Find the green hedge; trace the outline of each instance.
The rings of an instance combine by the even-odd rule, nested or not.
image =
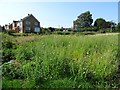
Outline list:
[[[98,28],[97,27],[85,27],[80,29],[82,30],[80,31],[96,31],[94,32],[98,31]]]

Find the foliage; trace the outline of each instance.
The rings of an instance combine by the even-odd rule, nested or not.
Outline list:
[[[22,81],[21,83],[21,80],[9,80],[5,78],[3,78],[2,83],[2,89],[6,89],[15,88],[22,88],[21,85]]]
[[[93,22],[92,15],[91,13],[90,15],[90,11],[87,11],[78,16],[77,20],[74,21],[74,25],[77,25],[77,28],[84,27],[90,27]]]
[[[9,64],[10,63],[5,63],[2,65],[3,69],[4,86],[2,87],[15,87],[11,85],[11,83],[15,81],[12,79],[16,79],[16,82],[22,80],[16,87],[20,87],[25,88],[97,88],[112,87],[113,82],[112,84],[110,81],[112,77],[116,74],[118,67],[117,53],[118,45],[118,35],[89,35],[85,36],[75,35],[45,35],[41,36],[37,36],[37,38],[41,38],[33,42],[27,42],[23,44],[22,43],[18,45],[16,49],[14,51],[16,60],[13,62]],[[117,86],[116,83],[114,86],[118,87]]]
[[[55,28],[50,27],[47,29],[51,32],[54,32],[55,30]]]
[[[3,74],[2,76],[4,77],[9,76],[9,78],[10,80],[15,79],[23,79],[24,77],[20,69],[20,66],[21,64],[17,62],[12,61],[8,63],[5,63],[2,65],[4,73],[3,71],[2,75]]]
[[[100,28],[98,29],[102,29],[106,27],[106,23],[105,19],[101,18],[100,18],[96,19],[96,21],[94,22],[94,26]]]
[[[49,29],[47,28],[42,28],[42,34],[50,34],[51,33]]]
[[[97,32],[98,30],[98,28],[96,27],[83,27],[85,28],[81,28],[82,33],[84,31],[92,31]]]
[[[13,48],[14,50],[16,46],[14,42],[12,42],[12,37],[11,37],[6,34],[2,34],[2,42],[1,40],[2,44],[2,60],[3,64],[5,62],[11,61],[10,60],[14,59],[14,55]]]
[[[63,79],[55,80],[48,82],[47,82],[45,86],[42,87],[46,88],[75,88],[75,82],[71,80],[70,80],[67,78]]]
[[[108,21],[106,21],[105,29],[106,28],[111,28],[111,26],[112,22]]]
[[[59,35],[67,35],[71,34],[71,32],[67,32],[59,31],[54,32]]]
[[[117,26],[117,31],[120,32],[120,21]]]

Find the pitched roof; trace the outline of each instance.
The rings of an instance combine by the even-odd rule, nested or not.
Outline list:
[[[22,21],[30,17],[31,15],[33,17],[39,22],[32,14],[27,14],[29,15],[20,20]]]
[[[24,17],[22,20],[22,21],[26,19],[32,15],[33,14],[28,14],[28,16]]]

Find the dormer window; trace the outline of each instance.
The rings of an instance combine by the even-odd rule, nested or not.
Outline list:
[[[38,22],[35,22],[35,25],[38,26]]]
[[[26,24],[29,25],[30,25],[30,21],[26,21]]]

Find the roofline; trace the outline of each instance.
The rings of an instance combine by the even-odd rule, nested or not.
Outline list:
[[[32,16],[40,23],[38,19],[37,19],[31,14],[27,14],[29,15],[20,20],[21,21],[23,21],[31,16]]]

